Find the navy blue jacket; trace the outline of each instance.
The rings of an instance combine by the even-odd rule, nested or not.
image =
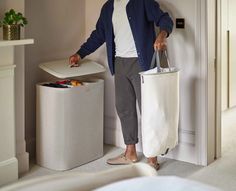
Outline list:
[[[161,28],[159,30],[165,30],[170,34],[173,28],[173,24],[172,20],[169,16],[168,13],[164,13],[160,8],[159,4],[154,0],[130,0],[126,8],[127,14],[134,39],[137,51],[139,63],[143,71],[145,71],[149,69],[154,50],[153,47],[156,37],[154,26],[154,23]],[[83,58],[93,52],[98,48],[106,41],[107,54],[109,67],[112,75],[115,73],[114,68],[115,47],[114,38],[112,19],[114,0],[108,0],[103,6],[98,20],[96,25],[96,29],[92,32],[90,36],[84,44],[80,48],[77,53]]]

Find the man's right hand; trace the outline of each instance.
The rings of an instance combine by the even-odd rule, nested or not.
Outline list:
[[[78,67],[79,66],[79,62],[81,59],[81,57],[77,54],[75,54],[71,56],[70,55],[69,62],[70,67]]]

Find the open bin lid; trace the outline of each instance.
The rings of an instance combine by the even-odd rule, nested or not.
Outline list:
[[[67,59],[65,60],[60,60],[42,63],[39,66],[41,69],[56,77],[61,78],[67,78],[76,77],[94,74],[100,73],[105,71],[105,68],[101,65],[93,61],[85,59],[80,61],[80,66],[78,67],[70,67],[69,64],[69,60]]]

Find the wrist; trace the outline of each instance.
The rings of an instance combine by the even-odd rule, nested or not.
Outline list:
[[[158,36],[163,38],[167,38],[168,34],[165,30],[161,30]]]
[[[76,55],[78,59],[81,59],[81,57],[78,53],[74,54]]]

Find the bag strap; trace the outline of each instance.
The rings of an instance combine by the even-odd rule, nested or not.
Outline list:
[[[157,69],[157,73],[160,73],[161,71],[160,62],[160,58],[159,54],[161,54],[157,51],[155,51],[153,55],[150,67],[150,69],[153,69],[156,65]],[[161,55],[161,59],[163,55],[164,54],[167,60],[167,62],[170,73],[171,71],[170,63],[168,55],[167,50],[165,50],[160,53],[162,53]]]
[[[160,61],[159,52],[158,51],[154,51],[154,52],[151,63],[150,68],[151,69],[155,68],[156,65],[157,68],[157,72],[161,72],[160,65]]]
[[[169,58],[167,49],[166,51],[165,49],[164,53],[167,60],[167,64],[169,69],[169,72],[173,71],[171,69]]]

